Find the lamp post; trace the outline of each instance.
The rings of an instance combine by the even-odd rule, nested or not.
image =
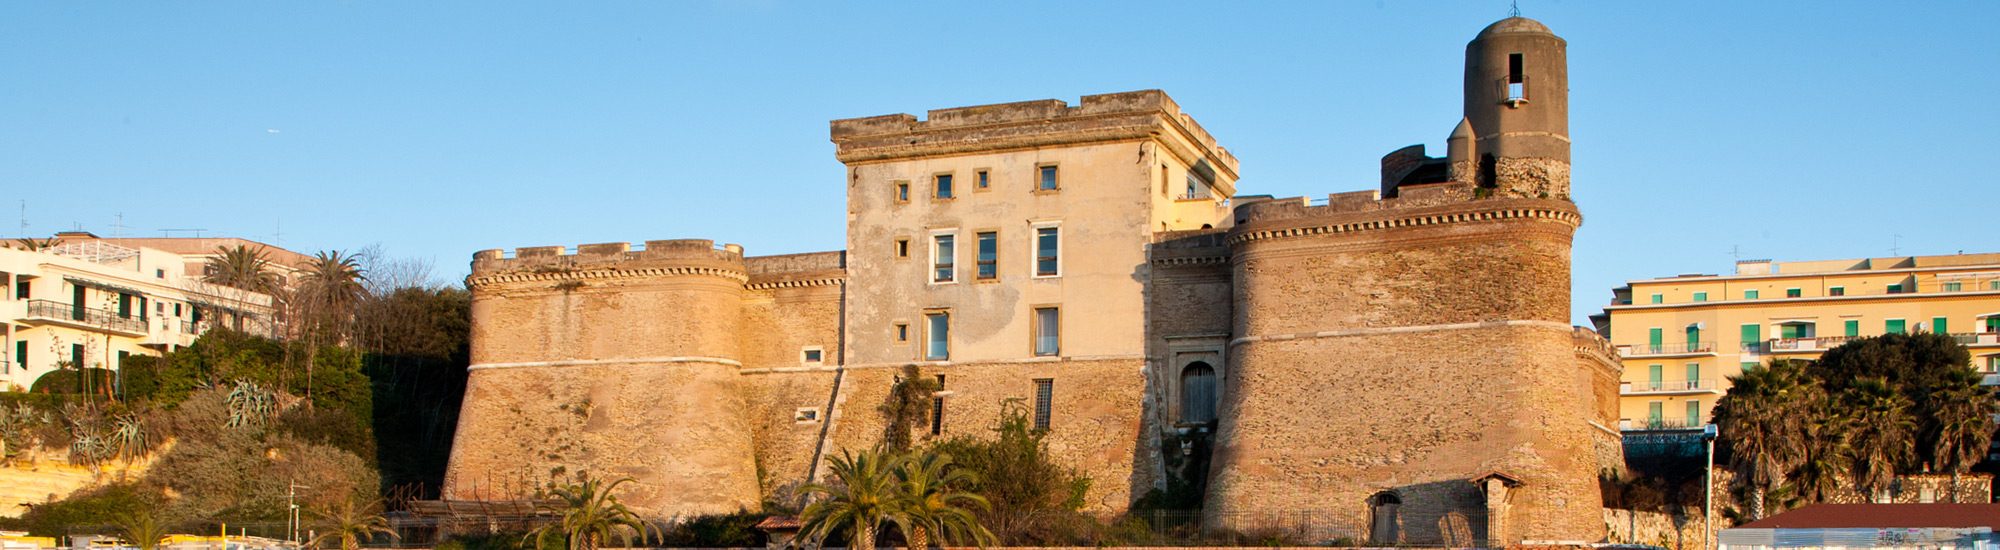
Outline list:
[[[1706,468],[1704,472],[1704,525],[1706,540],[1705,546],[1712,550],[1718,548],[1713,523],[1713,480],[1714,450],[1715,442],[1719,435],[1718,428],[1714,423],[1704,424],[1701,437],[1706,447]]]

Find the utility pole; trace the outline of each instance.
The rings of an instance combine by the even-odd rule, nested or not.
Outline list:
[[[295,501],[298,489],[310,489],[310,487],[296,484],[296,480],[289,481],[287,500],[289,517],[289,540],[298,544],[298,533],[300,525],[300,519],[299,508]]]

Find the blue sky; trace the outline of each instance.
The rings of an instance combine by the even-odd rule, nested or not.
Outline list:
[[[1508,10],[1507,2],[1123,3],[550,2],[14,2],[0,3],[0,187],[7,190],[0,235],[15,236],[23,200],[29,236],[79,227],[102,234],[157,235],[166,227],[270,241],[301,251],[381,246],[394,255],[432,258],[445,276],[462,277],[473,250],[690,237],[741,243],[754,255],[839,249],[845,245],[841,170],[826,136],[828,119],[1155,88],[1166,90],[1243,161],[1241,193],[1296,196],[1374,188],[1380,155],[1416,142],[1438,149],[1459,117],[1463,43]],[[1731,270],[1733,256],[1787,260],[2000,251],[1994,152],[2000,151],[2000,2],[1599,2],[1524,0],[1520,9],[1569,41],[1575,195],[1587,219],[1576,240],[1574,320],[1583,324],[1625,279]]]

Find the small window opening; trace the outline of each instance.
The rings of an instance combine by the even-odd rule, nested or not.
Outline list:
[[[895,201],[901,203],[910,201],[909,190],[909,184],[906,182],[897,182],[895,185]]]
[[[809,363],[819,363],[823,361],[823,350],[816,348],[809,348],[802,351],[802,361]]]
[[[982,190],[988,189],[990,186],[990,176],[988,171],[984,170],[980,170],[976,172],[976,180],[975,184],[977,189]]]
[[[908,340],[909,325],[906,323],[897,323],[894,325],[895,333],[895,341],[898,343],[906,343]]]
[[[953,176],[949,174],[941,174],[934,177],[935,198],[942,199],[949,199],[953,198],[953,191],[952,187],[953,181]]]
[[[1039,177],[1037,189],[1044,191],[1051,191],[1059,189],[1058,184],[1058,166],[1043,166],[1039,168]]]
[[[909,238],[898,238],[895,242],[895,257],[898,259],[907,259],[909,256]]]
[[[1511,53],[1509,57],[1509,71],[1506,82],[1507,100],[1511,102],[1526,101],[1525,90],[1524,60],[1522,53]]]
[[[945,404],[943,390],[945,386],[946,376],[942,374],[936,375],[937,388],[940,391],[934,395],[932,399],[932,408],[930,432],[933,436],[940,435],[942,430],[942,421],[944,414],[944,408]]]
[[[1035,379],[1035,404],[1033,424],[1033,429],[1040,431],[1045,431],[1050,429],[1052,410],[1053,379]]]

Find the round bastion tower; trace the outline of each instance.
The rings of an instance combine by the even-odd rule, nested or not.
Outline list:
[[[526,497],[541,485],[585,474],[605,480],[634,479],[620,490],[623,501],[654,517],[732,512],[759,506],[759,487],[744,399],[739,390],[741,305],[747,273],[739,246],[718,247],[708,240],[648,241],[641,251],[620,243],[579,246],[573,255],[561,247],[521,248],[510,258],[498,249],[476,253],[469,281],[472,320],[470,377],[444,488],[445,498],[494,500]]]
[[[1568,127],[1566,41],[1552,33],[1548,27],[1529,18],[1513,17],[1491,24],[1467,45],[1464,86],[1464,113],[1474,136],[1470,166],[1453,165],[1454,174],[1468,168],[1476,173],[1477,182],[1503,196],[1569,199],[1570,190],[1570,141]]]
[[[1450,138],[1452,161],[1478,161],[1479,178],[1398,181],[1390,194],[1368,191],[1330,195],[1324,203],[1299,198],[1242,202],[1234,208],[1235,225],[1227,232],[1234,292],[1229,349],[1204,514],[1216,526],[1241,530],[1278,527],[1303,528],[1312,539],[1366,538],[1368,543],[1498,547],[1536,540],[1602,540],[1604,528],[1597,485],[1593,397],[1575,355],[1570,320],[1571,244],[1581,217],[1570,197],[1563,41],[1534,21],[1513,17],[1488,27],[1467,47],[1464,120]]]

